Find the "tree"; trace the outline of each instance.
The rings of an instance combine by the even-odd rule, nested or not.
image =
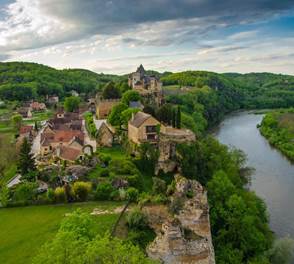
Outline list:
[[[13,200],[17,202],[27,203],[32,201],[35,200],[36,196],[37,192],[36,194],[37,185],[36,183],[26,182],[22,183],[17,185],[13,195]]]
[[[27,138],[24,138],[20,150],[18,161],[18,168],[23,176],[24,175],[28,174],[30,172],[35,171],[35,161],[31,152],[31,145],[28,141]]]
[[[14,128],[15,128],[18,132],[22,124],[22,116],[19,114],[15,114],[17,115],[13,115],[11,118],[11,121]]]
[[[294,240],[290,238],[283,238],[275,241],[273,246],[270,250],[268,254],[270,259],[270,263],[275,264],[287,264],[291,262],[292,259],[293,261],[294,251]]]
[[[122,120],[121,115],[124,110],[128,109],[128,106],[126,104],[120,103],[116,105],[112,108],[110,115],[109,113],[108,119],[109,123],[114,126],[121,126],[122,124]]]
[[[66,98],[65,99],[64,105],[65,111],[70,112],[74,112],[72,111],[78,110],[80,102],[80,98],[75,96],[71,96]]]
[[[175,127],[177,128],[181,128],[181,110],[179,105],[177,108],[177,109],[175,121]]]
[[[165,104],[159,108],[156,114],[157,117],[159,121],[166,123],[164,124],[172,125],[173,115],[173,106],[170,104]]]
[[[110,82],[106,84],[103,89],[102,95],[104,99],[117,99],[121,97],[121,95],[120,91],[115,85],[113,82]]]
[[[123,94],[121,102],[127,104],[128,106],[131,101],[139,101],[141,100],[141,96],[140,95],[137,91],[133,90],[129,90],[127,91]]]
[[[122,112],[120,117],[122,125],[124,125],[126,128],[128,124],[128,122],[132,117],[133,114],[135,114],[141,110],[137,108],[129,108],[127,109]]]

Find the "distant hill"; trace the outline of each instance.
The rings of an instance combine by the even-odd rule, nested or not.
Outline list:
[[[109,81],[114,81],[116,82],[126,80],[126,78],[117,75],[99,74],[87,70],[79,69],[74,69],[58,70],[41,64],[22,62],[10,62],[6,63],[0,63],[0,98],[10,100],[24,100],[32,98],[41,98],[47,95],[57,95],[62,97],[72,90],[74,90],[80,93],[91,93],[95,94],[95,90],[99,89]]]
[[[294,76],[268,73],[250,73],[246,74],[230,73],[221,74],[203,71],[187,71],[170,74],[162,78],[161,79],[165,85],[170,85],[191,86],[200,88],[206,86],[218,91],[237,90],[239,93],[240,98],[237,99],[242,107],[247,108],[267,108],[289,107],[294,105]]]

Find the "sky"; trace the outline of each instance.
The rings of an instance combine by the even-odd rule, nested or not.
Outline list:
[[[145,68],[161,71],[205,70],[219,72],[269,72],[289,74],[294,75],[294,0],[0,0],[0,61],[25,61],[41,63],[60,69],[65,68],[83,68],[98,72],[122,74],[134,71],[141,62]]]

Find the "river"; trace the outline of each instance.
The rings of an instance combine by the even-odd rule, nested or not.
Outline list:
[[[278,237],[290,236],[294,239],[294,165],[288,160],[277,150],[271,147],[265,138],[259,132],[256,126],[261,122],[263,115],[258,115],[248,112],[240,112],[227,116],[214,133],[214,135],[222,143],[242,150],[246,153],[248,160],[246,165],[255,168],[252,178],[252,183],[250,188],[255,191],[258,196],[265,200],[270,216],[270,225],[272,230],[276,233]]]

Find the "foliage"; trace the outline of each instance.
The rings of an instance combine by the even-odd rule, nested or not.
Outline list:
[[[153,183],[152,190],[154,194],[164,194],[166,193],[166,189],[167,189],[165,181],[157,177],[153,177],[152,180],[153,178]]]
[[[75,182],[73,185],[73,191],[78,201],[86,201],[90,192],[91,192],[92,188],[92,186],[90,182]]]
[[[22,124],[22,116],[19,114],[15,114],[17,115],[13,115],[11,118],[11,121],[14,128],[18,131],[20,128]]]
[[[260,128],[260,132],[269,140],[270,144],[276,147],[291,160],[294,161],[294,108],[282,111],[277,111],[271,112],[266,114],[263,119]]]
[[[148,224],[147,222],[147,218],[145,214],[139,209],[141,208],[135,207],[129,212],[128,213],[126,218],[128,226],[131,228],[136,229],[142,229],[146,228]]]
[[[129,90],[125,92],[122,97],[121,102],[127,105],[132,101],[139,101],[141,100],[141,96],[140,95],[137,91],[133,90]]]
[[[55,199],[58,203],[59,202],[63,203],[67,201],[67,199],[64,187],[57,187],[54,192]]]
[[[8,187],[4,184],[3,186],[0,186],[0,204],[4,207],[6,207],[8,203],[9,199],[9,191]]]
[[[208,182],[208,195],[210,206],[210,218],[217,263],[246,263],[255,258],[261,256],[270,248],[272,241],[272,234],[268,225],[268,220],[266,212],[266,208],[262,200],[258,199],[255,194],[247,191],[234,185],[224,171],[217,171],[214,175],[210,182]]]
[[[109,183],[105,183],[101,182],[103,183],[98,184],[97,189],[96,187],[95,198],[98,200],[110,200],[111,196],[111,194],[114,190],[113,186]]]
[[[126,128],[128,124],[128,121],[132,118],[132,114],[133,115],[140,111],[140,109],[136,108],[129,108],[121,112],[121,118],[120,116],[121,122],[121,124],[125,126]]]
[[[31,146],[27,139],[28,138],[24,138],[21,146],[19,155],[18,160],[18,168],[23,176],[29,173],[30,172],[35,170],[35,161],[31,152]]]
[[[14,169],[13,168],[15,167],[16,156],[16,152],[15,147],[11,143],[9,137],[5,135],[1,135],[0,133],[0,182],[6,183],[6,180],[10,180],[8,179],[4,179],[6,178],[5,175],[10,168]],[[15,172],[16,171],[12,170],[12,174],[11,176],[14,176]]]
[[[117,99],[121,97],[121,95],[120,90],[116,87],[114,82],[110,82],[108,83],[104,86],[102,95],[104,99]]]
[[[80,98],[76,96],[69,96],[71,97],[66,97],[64,103],[64,107],[65,111],[69,112],[73,112],[77,110],[78,110],[80,102]]]
[[[16,202],[25,203],[33,201],[36,199],[37,191],[36,193],[37,185],[36,183],[24,182],[25,183],[18,184],[13,194],[13,201]]]
[[[116,238],[112,238],[107,234],[103,236],[98,236],[94,237],[93,229],[94,223],[93,219],[88,214],[77,211],[63,221],[59,230],[54,239],[43,246],[38,256],[33,261],[33,263],[89,263],[97,263],[97,259],[102,263],[154,263],[145,257],[143,252],[141,252],[139,248],[129,243],[120,240]]]
[[[123,103],[118,103],[120,104],[115,105],[112,109],[108,117],[108,121],[111,125],[116,126],[121,126],[123,122],[121,115],[124,110],[128,109],[128,107],[127,105]]]
[[[126,195],[128,200],[132,202],[137,202],[139,195],[139,193],[137,189],[133,187],[131,187],[127,189]]]
[[[85,125],[88,132],[91,136],[91,137],[95,138],[97,135],[97,130],[96,126],[94,122],[94,118],[92,113],[88,112],[84,114],[85,121]]]
[[[289,238],[285,238],[281,239],[277,239],[274,243],[273,246],[269,251],[268,253],[270,261],[271,264],[286,264],[291,263],[292,260],[293,262],[294,250],[294,243],[293,239]]]

